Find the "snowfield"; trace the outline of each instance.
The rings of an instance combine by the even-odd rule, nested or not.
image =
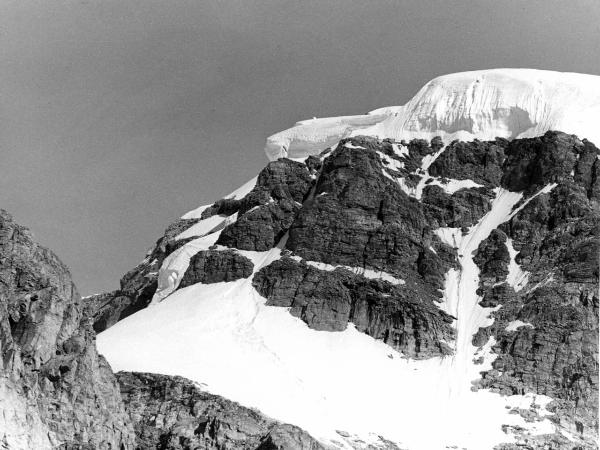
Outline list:
[[[342,448],[366,448],[367,444],[377,445],[383,437],[409,450],[430,450],[456,448],[475,450],[492,449],[497,443],[514,441],[513,435],[502,430],[502,425],[517,426],[532,434],[554,433],[554,425],[545,417],[551,415],[545,408],[552,398],[530,394],[506,397],[483,390],[471,390],[481,371],[491,369],[493,338],[480,350],[472,345],[472,337],[479,328],[493,323],[489,315],[494,309],[480,307],[477,293],[480,272],[473,260],[473,253],[490,232],[519,212],[532,198],[556,187],[550,184],[514,208],[523,194],[496,188],[492,209],[475,225],[464,232],[455,227],[435,230],[440,239],[458,249],[460,269],[447,272],[441,308],[455,317],[456,340],[448,343],[456,352],[450,357],[411,361],[387,345],[357,331],[351,323],[344,332],[315,331],[280,307],[265,306],[265,301],[252,286],[252,277],[227,283],[199,284],[176,290],[194,254],[216,243],[223,222],[236,220],[236,216],[207,218],[177,237],[182,238],[202,234],[167,257],[159,273],[159,286],[151,306],[125,319],[97,336],[97,346],[115,370],[146,371],[188,377],[209,391],[262,411],[275,419],[300,426],[324,442]],[[448,75],[429,82],[406,106],[383,108],[362,116],[349,116],[305,121],[268,139],[266,151],[271,160],[283,156],[302,158],[333,146],[342,138],[360,134],[399,139],[442,137],[446,143],[457,137],[464,140],[523,137],[542,134],[549,129],[560,129],[600,142],[600,128],[591,123],[600,115],[600,77],[529,70],[504,69]],[[253,260],[255,272],[279,258],[286,239],[269,252],[236,251]],[[515,261],[516,252],[509,240],[510,266],[507,281],[519,291],[528,283],[528,276]],[[444,149],[425,159],[419,173],[423,178],[416,188],[409,190],[401,179],[392,178],[411,195],[419,199],[428,176],[427,168]],[[432,179],[450,193],[476,184],[470,180],[451,180],[447,183]],[[527,422],[518,414],[510,414],[511,409],[537,407],[539,421]],[[256,184],[254,178],[228,197],[242,198]],[[368,277],[389,278],[390,274],[349,269]],[[185,214],[182,218],[198,218],[207,205]],[[515,321],[506,327],[509,332],[530,324]],[[311,261],[308,263],[326,271],[335,267]],[[389,279],[401,286],[403,280]]]

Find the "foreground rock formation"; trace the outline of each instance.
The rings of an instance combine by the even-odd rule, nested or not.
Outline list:
[[[203,449],[210,450],[224,449],[267,450],[293,449],[302,450],[323,450],[323,447],[305,432],[294,426],[281,424],[265,417],[258,412],[217,396],[202,391],[192,382],[183,378],[152,374],[120,372],[116,374],[119,381],[124,402],[134,424],[136,437],[136,448],[140,450],[154,448],[164,450]]]
[[[107,362],[95,351],[95,334],[84,312],[84,304],[73,284],[68,270],[52,252],[35,243],[27,229],[15,223],[9,214],[0,210],[0,385],[0,441],[8,449],[36,449],[73,448],[106,449],[131,448],[134,441],[133,428],[122,403],[117,382]]]

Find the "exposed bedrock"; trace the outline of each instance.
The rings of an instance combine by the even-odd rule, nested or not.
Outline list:
[[[472,180],[487,187],[501,186],[514,192],[525,191],[526,197],[550,183],[558,183],[569,180],[574,181],[586,189],[589,193],[598,187],[596,181],[599,168],[597,160],[598,149],[589,141],[558,131],[548,131],[542,136],[509,140],[499,138],[494,141],[482,141],[476,140],[469,142],[455,141],[448,144],[444,151],[429,167],[429,173],[437,177],[462,180]]]
[[[84,312],[84,305],[72,282],[69,271],[52,252],[35,243],[27,229],[16,224],[8,213],[0,209],[0,381],[0,440],[4,448],[27,449],[115,449],[132,446],[134,435],[120,398],[117,383],[106,361],[96,352],[95,335]]]
[[[507,237],[505,233],[495,228],[486,239],[481,242],[476,251],[473,260],[479,269],[480,285],[484,291],[491,288],[498,283],[505,281],[509,273],[510,254],[506,245]]]
[[[593,144],[586,140],[581,140],[576,136],[558,132],[550,131],[542,136],[511,141],[505,151],[506,157],[502,185],[511,191],[523,191],[530,194],[550,183],[560,183],[572,180],[587,191],[591,189],[593,182],[593,171],[597,161],[598,150]]]
[[[198,283],[203,283],[208,284],[213,283],[234,281],[238,279],[249,277],[252,274],[254,266],[251,260],[231,250],[217,251],[219,250],[209,250],[199,252],[191,258],[189,266],[180,283],[178,288],[183,288]]]
[[[383,341],[410,357],[423,358],[450,353],[450,349],[444,342],[454,339],[453,318],[439,309],[429,298],[429,292],[424,292],[421,284],[394,285],[386,281],[369,279],[342,268],[331,271],[320,270],[305,263],[285,257],[258,271],[252,282],[260,294],[267,298],[267,305],[289,307],[291,314],[302,319],[314,330],[341,331],[347,328],[348,322],[352,322],[358,330]]]
[[[385,177],[380,156],[374,150],[366,149],[365,142],[378,143],[376,139],[360,137],[342,141],[325,161],[317,183],[314,197],[307,200],[290,228],[287,248],[304,259],[332,264],[338,264],[384,271],[404,280],[419,283],[426,277],[429,281],[423,290],[428,290],[436,297],[440,295],[438,289],[442,289],[445,271],[454,263],[453,250],[441,243],[433,233],[422,204],[402,191],[398,184]],[[350,148],[346,146],[347,142],[364,148]]]
[[[502,175],[506,148],[510,142],[505,139],[498,139],[494,141],[483,141],[476,140],[469,142],[455,141],[449,144],[444,151],[429,167],[429,173],[434,176],[462,180],[471,180],[479,184],[489,187],[499,186]]]
[[[312,171],[307,164],[283,158],[268,164],[260,173],[256,185],[251,192],[239,201],[238,216],[237,220],[225,228],[220,234],[217,244],[244,250],[265,251],[275,246],[287,231],[301,208],[313,185],[316,167],[312,166]],[[311,158],[313,164],[316,158]]]
[[[120,372],[116,374],[125,406],[133,421],[137,440],[135,448],[141,450],[151,449],[166,450],[189,450],[193,449],[212,450],[230,449],[235,450],[320,450],[325,448],[307,433],[295,426],[280,423],[266,417],[255,410],[247,408],[221,397],[204,392],[194,383],[184,378],[145,373]]]
[[[430,225],[435,228],[442,227],[453,227],[460,228],[473,226],[490,210],[494,194],[491,190],[483,187],[479,188],[470,188],[458,190],[451,195],[447,194],[440,186],[434,185],[424,187],[422,201],[425,207],[425,212],[428,217]]]
[[[317,157],[309,157],[305,164],[283,158],[268,165],[261,172],[258,178],[256,187],[242,199],[223,199],[216,202],[204,211],[201,218],[205,219],[215,214],[228,215],[238,213],[238,220],[222,231],[219,244],[242,249],[263,251],[272,248],[288,229],[312,186],[321,163]],[[101,332],[117,322],[149,305],[158,286],[158,273],[166,257],[179,248],[195,238],[193,237],[176,240],[176,237],[202,219],[179,219],[166,229],[164,234],[156,243],[141,263],[122,277],[119,290],[86,298],[89,313],[94,319],[94,328],[96,332]]]
[[[482,272],[480,287],[483,294],[482,306],[501,306],[491,314],[495,322],[489,327],[480,329],[474,337],[474,345],[483,345],[491,335],[497,340],[492,351],[498,355],[492,370],[484,373],[480,384],[506,394],[533,392],[547,395],[557,399],[550,408],[557,412],[552,419],[573,434],[588,442],[594,442],[598,432],[598,259],[600,252],[600,213],[593,191],[597,180],[584,174],[592,171],[588,160],[581,176],[561,181],[570,166],[562,170],[561,175],[551,174],[544,181],[561,183],[549,193],[536,197],[519,213],[482,243],[475,258]],[[504,282],[508,264],[505,234],[511,238],[517,254],[515,259],[520,268],[528,273],[529,280],[525,287],[517,292],[506,282],[494,286],[494,282]],[[523,174],[514,173],[513,179],[526,178]],[[591,159],[582,153],[579,161]],[[589,144],[583,143],[580,148],[589,149]],[[515,163],[513,167],[529,167]]]

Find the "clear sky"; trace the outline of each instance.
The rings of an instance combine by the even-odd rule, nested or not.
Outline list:
[[[266,162],[263,150],[265,138],[305,118],[362,113],[383,106],[403,104],[429,79],[445,73],[499,67],[525,67],[600,74],[600,1],[476,0],[351,1],[153,0],[0,0],[0,207],[12,213],[19,222],[30,227],[38,241],[52,248],[71,269],[82,295],[117,288],[120,276],[139,262],[170,222],[190,209],[218,199],[254,176]]]

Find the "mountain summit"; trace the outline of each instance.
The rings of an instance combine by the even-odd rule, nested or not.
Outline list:
[[[442,137],[446,141],[457,139],[468,141],[473,139],[490,140],[501,137],[510,139],[537,136],[549,130],[557,130],[585,137],[594,142],[600,142],[600,130],[596,123],[600,113],[600,84],[598,76],[527,69],[496,69],[458,73],[441,76],[429,82],[405,105],[380,108],[363,115],[336,117],[300,121],[293,127],[268,138],[265,151],[270,160],[282,157],[303,157],[318,153],[343,138],[359,135],[367,135],[382,138],[402,139]]]

